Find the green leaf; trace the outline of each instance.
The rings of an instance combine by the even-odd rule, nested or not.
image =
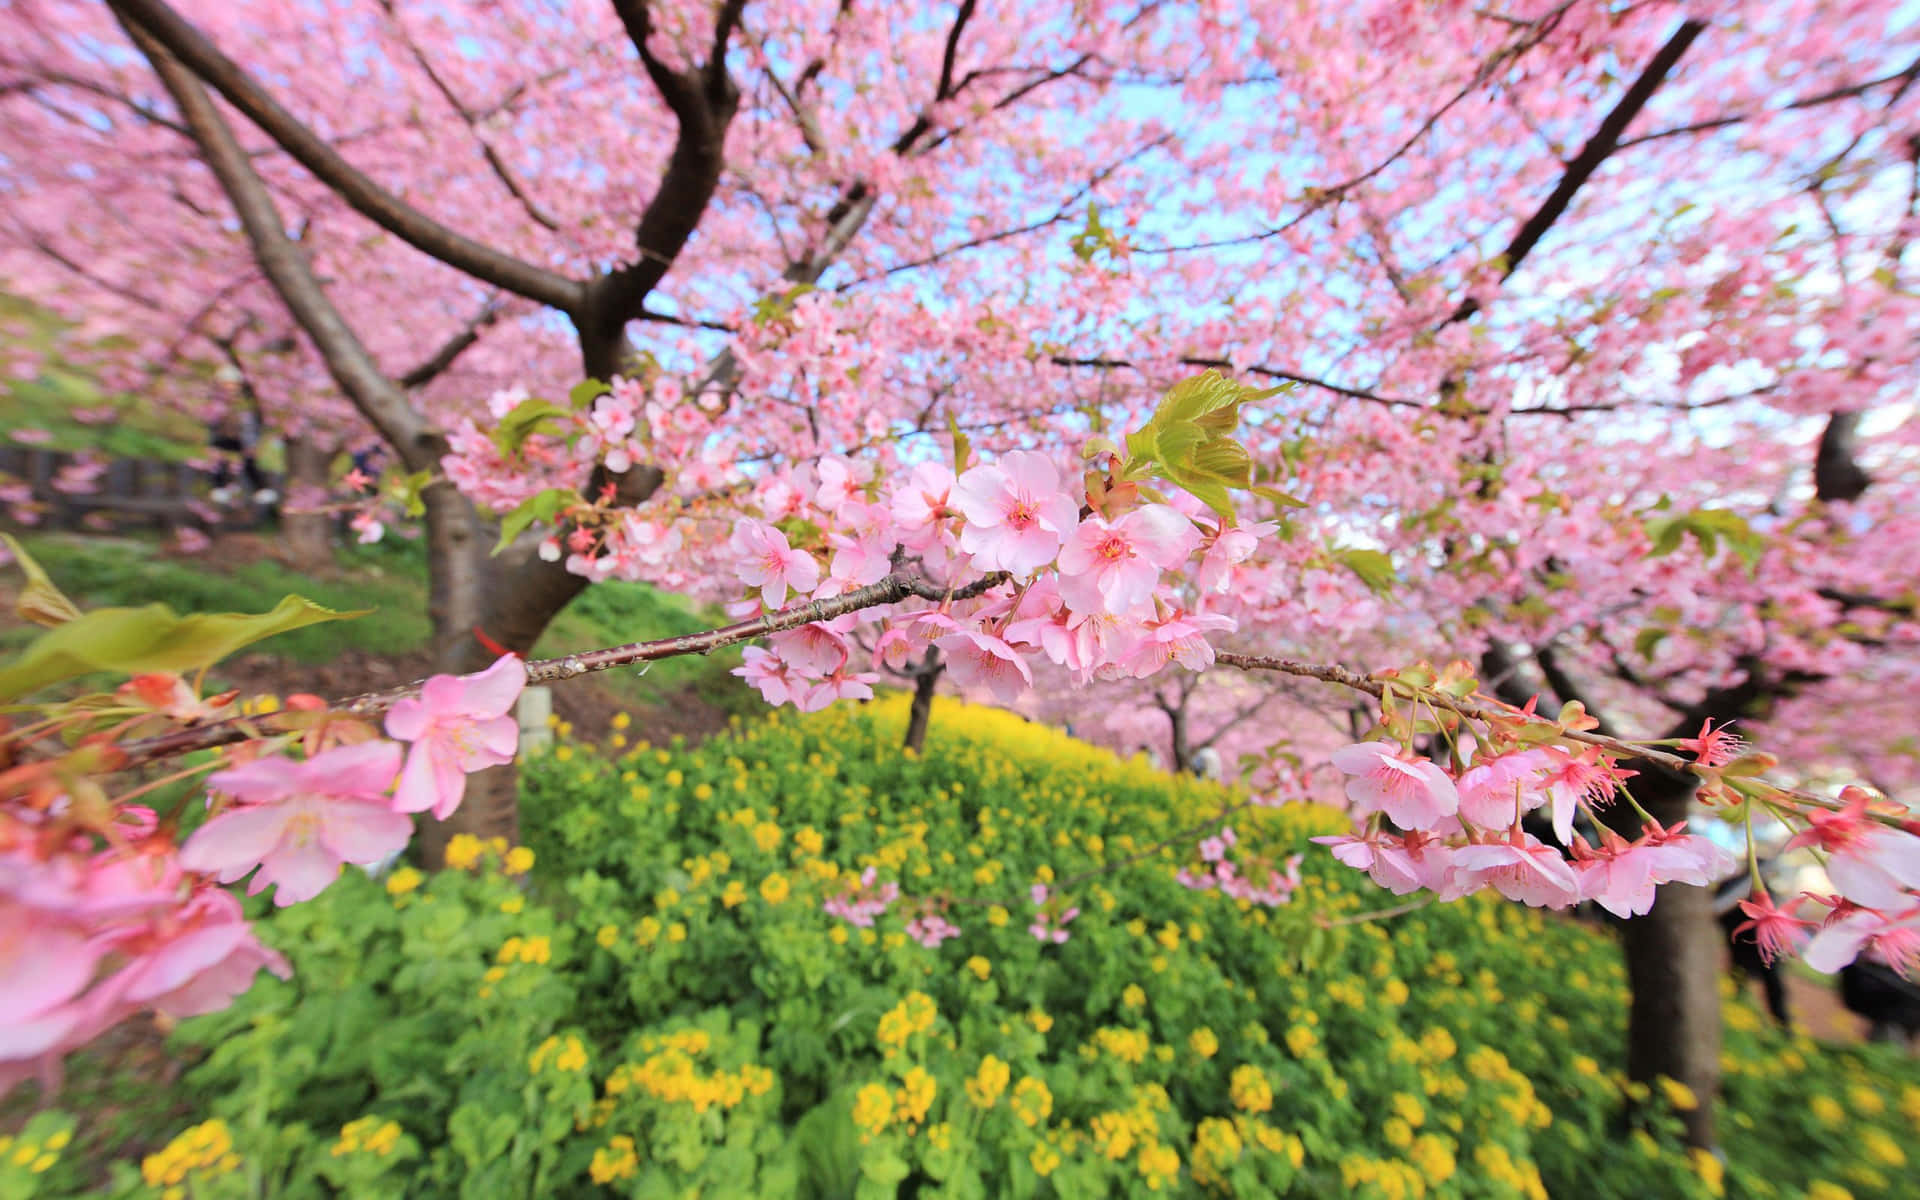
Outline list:
[[[1669,636],[1671,631],[1665,628],[1652,627],[1641,630],[1636,636],[1633,644],[1635,652],[1642,658],[1650,660],[1656,648]]]
[[[280,633],[323,622],[366,615],[370,610],[337,612],[289,594],[268,614],[198,614],[181,617],[165,604],[100,609],[71,620],[34,640],[13,663],[0,669],[0,701],[11,700],[52,683],[96,671],[112,671],[131,675],[151,672],[182,673],[211,665],[245,646]]]
[[[950,411],[947,415],[948,428],[953,449],[954,460],[953,471],[956,477],[965,471],[968,467],[971,455],[971,441],[959,427],[954,414]]]
[[[432,471],[423,470],[403,476],[400,480],[399,498],[407,515],[416,518],[422,516],[425,511],[423,496],[424,491],[433,481]]]
[[[1390,556],[1379,550],[1359,548],[1343,548],[1333,551],[1333,557],[1357,576],[1375,593],[1383,595],[1390,593],[1397,579]]]
[[[550,522],[563,510],[581,499],[577,491],[570,488],[549,488],[530,496],[501,518],[501,537],[491,552],[497,555],[509,545],[515,537],[536,522]]]
[[[569,411],[543,399],[531,397],[522,401],[503,417],[492,433],[492,440],[504,458],[512,458],[518,455],[527,440],[541,429],[542,425],[555,419],[570,417]]]
[[[0,533],[1,538],[28,579],[16,602],[15,611],[23,620],[42,626],[54,627],[77,618],[82,614],[76,604],[60,590],[42,568],[12,536]]]
[[[1272,487],[1263,485],[1256,485],[1249,489],[1253,494],[1265,498],[1285,507],[1302,508],[1307,507],[1307,501],[1295,497]]]
[[[569,390],[569,404],[575,412],[585,411],[601,396],[611,394],[612,390],[609,384],[598,379],[588,378],[577,384]]]

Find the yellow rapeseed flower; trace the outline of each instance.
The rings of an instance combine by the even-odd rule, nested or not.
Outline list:
[[[400,867],[389,874],[385,882],[385,888],[389,894],[397,896],[412,892],[420,886],[425,878],[421,872],[411,867]]]

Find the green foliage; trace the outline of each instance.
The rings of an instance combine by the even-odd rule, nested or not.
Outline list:
[[[1349,569],[1376,594],[1385,595],[1390,593],[1396,581],[1396,575],[1390,555],[1377,549],[1355,548],[1340,548],[1332,552],[1334,559]]]
[[[1774,1032],[1743,998],[1727,1002],[1728,1165],[1696,1162],[1679,1149],[1678,1090],[1645,1096],[1645,1129],[1622,1134],[1624,986],[1616,948],[1586,927],[1485,898],[1370,922],[1334,924],[1388,900],[1315,850],[1296,906],[1268,911],[1181,887],[1172,877],[1183,856],[1155,844],[1216,817],[1232,793],[1112,757],[1006,713],[943,704],[923,758],[897,750],[905,699],[757,723],[690,753],[642,745],[616,757],[565,741],[524,765],[530,855],[455,841],[456,869],[426,880],[405,869],[381,885],[351,870],[316,901],[273,914],[262,927],[297,967],[291,982],[264,980],[232,1010],[183,1024],[174,1042],[205,1053],[179,1084],[202,1120],[160,1153],[159,1167],[194,1174],[195,1195],[360,1196],[1166,1196],[1521,1197],[1531,1195],[1799,1197],[1814,1178],[1843,1184],[1860,1199],[1901,1195],[1901,1144],[1920,1117],[1920,1070],[1881,1047],[1834,1051]],[[866,865],[922,896],[948,891],[982,900],[958,911],[964,934],[932,951],[906,939],[899,905],[869,930],[833,920],[820,905]],[[1027,934],[1026,888],[1140,854],[1140,863],[1081,885],[1071,941],[1044,946]],[[1285,854],[1343,823],[1330,810],[1297,806],[1235,814],[1243,847]],[[153,1196],[136,1162],[117,1163],[113,1195]]]
[[[257,614],[197,613],[182,618],[165,604],[93,610],[61,624],[35,639],[10,664],[0,668],[0,700],[11,700],[54,683],[106,669],[131,675],[149,672],[183,673],[202,669],[260,640],[319,623],[366,615],[367,610],[339,613],[294,595],[286,595],[272,611]]]
[[[503,458],[511,460],[517,456],[527,440],[537,433],[550,432],[549,424],[556,421],[564,422],[569,415],[568,410],[543,399],[531,397],[521,401],[496,424],[490,436]]]
[[[1645,521],[1645,529],[1651,542],[1650,557],[1661,557],[1675,552],[1681,547],[1687,534],[1692,534],[1699,545],[1703,558],[1710,560],[1716,556],[1722,543],[1750,570],[1755,568],[1768,546],[1767,538],[1752,529],[1744,517],[1725,509],[1702,508],[1683,513],[1650,517]]]
[[[1156,478],[1189,492],[1230,524],[1234,519],[1232,491],[1248,491],[1283,505],[1302,506],[1302,502],[1266,485],[1255,483],[1252,456],[1233,436],[1239,425],[1241,405],[1283,393],[1291,384],[1262,390],[1235,383],[1210,369],[1171,387],[1146,425],[1127,436],[1127,475],[1133,479]]]
[[[557,487],[545,489],[530,496],[501,517],[501,535],[492,553],[497,554],[508,546],[517,536],[536,522],[549,523],[570,505],[581,501],[577,489]]]

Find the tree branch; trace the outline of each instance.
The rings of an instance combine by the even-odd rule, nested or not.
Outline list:
[[[335,381],[412,470],[429,469],[444,450],[444,443],[381,370],[324,292],[299,247],[289,238],[272,197],[199,80],[142,26],[123,19],[123,26],[166,86],[209,166],[229,198],[264,273],[320,353]]]
[[[430,256],[494,286],[563,311],[572,312],[583,302],[583,288],[579,283],[486,246],[439,223],[379,186],[286,110],[247,73],[162,0],[108,0],[128,32],[138,29],[173,56],[179,66],[203,80],[364,217]]]
[[[485,329],[496,323],[505,310],[498,296],[487,298],[480,311],[428,358],[401,376],[398,381],[400,387],[410,391],[426,385],[452,366],[459,356],[476,343]]]
[[[1501,281],[1510,278],[1537,244],[1570,205],[1576,193],[1618,147],[1620,136],[1639,114],[1706,25],[1700,21],[1684,20],[1604,119],[1577,156],[1568,164],[1555,190],[1518,229],[1502,254]],[[1478,299],[1468,296],[1443,325],[1467,320],[1480,310]]]

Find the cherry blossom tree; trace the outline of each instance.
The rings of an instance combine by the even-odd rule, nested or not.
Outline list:
[[[1494,888],[1522,902],[1558,903],[1591,887],[1645,916],[1627,925],[1637,1075],[1668,1074],[1711,1096],[1719,1073],[1712,945],[1696,845],[1676,830],[1709,769],[1703,725],[1737,720],[1776,755],[1807,767],[1842,763],[1886,791],[1911,786],[1916,762],[1886,696],[1915,678],[1911,551],[1920,517],[1911,375],[1920,317],[1908,247],[1920,222],[1920,90],[1911,14],[1895,3],[1178,3],[935,6],[622,0],[561,15],[539,5],[204,6],[184,14],[160,0],[26,0],[0,16],[8,193],[0,276],[71,321],[70,352],[158,402],[205,405],[207,363],[228,364],[295,438],[377,433],[401,464],[428,532],[438,667],[468,673],[532,644],[553,614],[593,579],[640,578],[770,612],[901,584],[871,650],[895,667],[938,660],[953,683],[1016,700],[1046,671],[1170,687],[1161,672],[1239,668],[1345,682],[1383,701],[1390,747],[1335,759],[1353,803],[1382,815],[1338,853],[1395,888]],[[1508,779],[1557,817],[1630,791],[1602,876],[1520,837],[1442,850],[1481,766],[1434,709],[1459,675],[1399,686],[1297,661],[1308,643],[1368,668],[1467,657],[1482,695],[1553,712],[1561,752]],[[875,666],[854,653],[859,606],[780,630],[743,668],[770,700],[814,707],[872,688]],[[451,828],[511,829],[511,778],[468,779]],[[1521,719],[1496,714],[1478,729],[1492,752],[1531,753]],[[1179,390],[1201,370],[1277,389],[1272,395]],[[1821,834],[1838,856],[1878,814]],[[1821,956],[1871,925],[1850,913]],[[1711,1145],[1711,1107],[1699,1107],[1689,1135]],[[344,862],[379,836],[327,843]],[[1064,900],[1035,923],[1065,933]],[[1418,730],[1433,772],[1405,757]]]

